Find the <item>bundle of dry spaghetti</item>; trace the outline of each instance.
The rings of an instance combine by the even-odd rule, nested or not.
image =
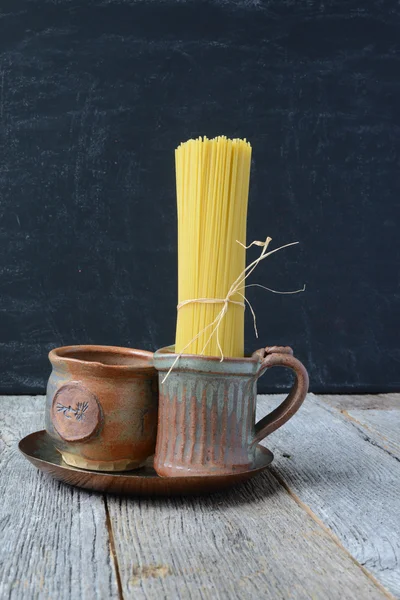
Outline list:
[[[251,145],[245,140],[220,137],[210,140],[205,137],[183,143],[176,149],[176,167],[178,226],[178,308],[176,338],[176,353],[199,354],[211,356],[243,357],[244,353],[244,290],[229,294],[232,285],[245,270],[246,245],[246,227],[251,154]],[[224,307],[223,318],[218,317]]]

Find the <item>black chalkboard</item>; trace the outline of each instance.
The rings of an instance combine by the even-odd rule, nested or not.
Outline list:
[[[263,345],[288,344],[309,369],[313,392],[372,392],[400,390],[399,308],[399,198],[400,9],[398,2],[338,0],[315,1],[273,0],[187,0],[2,0],[0,8],[0,335],[0,393],[42,393],[49,373],[47,353],[54,346],[82,343],[114,344],[153,349],[174,342],[176,299],[176,229],[174,151],[179,142],[202,134],[246,137],[254,145],[248,228],[248,240],[272,237],[275,246],[298,240],[302,244],[279,253],[259,267],[252,281],[286,291],[307,285],[306,293],[285,297],[254,288],[248,294],[258,316],[259,341],[255,339],[249,314],[246,345],[249,352]],[[260,391],[280,391],[289,381],[282,369],[261,379]]]

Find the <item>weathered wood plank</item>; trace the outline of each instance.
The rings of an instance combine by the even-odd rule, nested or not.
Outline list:
[[[102,497],[62,485],[39,472],[26,461],[17,449],[18,439],[31,432],[43,428],[44,418],[44,397],[1,397],[0,402],[0,459],[1,481],[0,522],[0,597],[19,600],[46,599],[68,600],[101,598],[106,599],[119,598],[114,566],[110,553],[105,508]]]
[[[115,535],[116,548],[124,597],[138,600],[162,598],[177,600],[244,600],[257,598],[306,600],[352,599],[357,598],[378,600],[386,597],[349,556],[290,496],[267,471],[243,487],[225,494],[196,499],[132,500],[121,498],[108,498],[109,511]]]
[[[154,501],[107,498],[121,572],[125,598],[174,598],[296,598],[381,598],[386,597],[315,522],[294,502],[272,476],[266,474],[257,481],[229,494],[200,499]],[[2,503],[0,507],[0,529],[3,540],[0,545],[0,596],[19,599],[44,598],[118,598],[114,567],[110,557],[105,513],[101,497],[61,485],[42,475],[25,462],[16,449],[17,440],[30,431],[41,428],[43,420],[43,398],[1,398],[0,437],[0,465],[2,469]],[[348,523],[351,529],[351,514]]]
[[[371,442],[375,443],[395,457],[400,459],[400,394],[384,394],[375,396],[319,396],[320,399],[341,411],[343,415],[352,421],[356,426],[358,425],[365,430],[365,434],[371,438]]]
[[[350,410],[341,412],[352,421],[354,425],[363,428],[367,436],[369,436],[371,442],[376,444],[396,458],[400,460],[400,410],[396,411],[368,410]]]
[[[329,403],[330,405],[339,410],[351,410],[355,409],[360,410],[369,410],[373,409],[382,410],[400,410],[400,393],[392,393],[390,394],[380,394],[372,395],[368,394],[362,395],[352,395],[347,394],[339,395],[319,395],[320,399]]]
[[[396,596],[400,597],[400,478],[400,463],[373,442],[361,427],[345,417],[341,412],[311,394],[294,418],[267,439],[266,444],[275,454],[274,469],[290,488],[336,535],[357,561],[373,573],[378,580]],[[258,412],[260,417],[276,404],[280,397],[261,396],[259,400]]]

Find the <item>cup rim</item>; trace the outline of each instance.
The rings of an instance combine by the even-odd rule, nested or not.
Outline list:
[[[224,357],[223,362],[241,363],[242,362],[258,362],[262,358],[261,353],[262,349],[258,349],[249,356],[239,357]],[[178,355],[175,351],[175,345],[170,345],[156,350],[153,355],[157,355],[157,358],[166,357],[175,359]],[[211,362],[221,362],[221,356],[215,356],[202,355],[194,354],[182,353],[179,355],[183,358],[195,358],[201,360],[205,360]]]
[[[251,356],[241,357],[225,357],[221,362],[221,357],[215,356],[207,356],[192,354],[179,354],[175,352],[175,347],[171,345],[156,350],[154,354],[154,362],[155,368],[159,371],[168,371],[176,361],[176,365],[172,369],[177,371],[204,372],[210,374],[220,374],[224,375],[228,372],[238,375],[255,375],[263,358],[262,349],[256,350]],[[178,361],[175,360],[179,357]]]
[[[60,366],[64,364],[79,365],[87,369],[100,370],[98,369],[106,370],[110,372],[123,372],[128,373],[145,372],[150,373],[155,371],[153,360],[153,352],[140,349],[121,347],[117,346],[97,345],[85,344],[87,345],[73,345],[54,348],[47,354],[52,365],[56,366]],[[126,357],[139,358],[143,359],[143,364],[138,365],[132,364],[112,364],[100,361],[101,355],[105,353],[119,355],[123,354]],[[83,358],[79,358],[79,353],[89,353],[98,354],[99,360],[88,360]],[[75,352],[78,356],[72,356]]]

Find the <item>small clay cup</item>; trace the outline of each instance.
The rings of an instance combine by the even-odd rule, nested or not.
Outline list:
[[[153,353],[141,350],[104,346],[82,345],[62,347],[53,350],[48,354],[53,369],[47,385],[46,429],[66,463],[76,467],[99,471],[125,471],[140,467],[154,452],[156,440],[158,397],[157,375],[153,365]]]
[[[217,475],[227,475],[250,470],[254,463],[257,444],[268,435],[283,425],[300,407],[308,390],[308,376],[305,368],[293,355],[291,348],[274,346],[258,350],[249,358],[225,358],[221,363],[220,358],[184,354],[177,359],[173,346],[158,350],[154,355],[154,364],[159,373],[159,418],[154,468],[159,475],[166,477]],[[295,382],[287,398],[272,412],[256,423],[257,379],[268,369],[275,366],[291,368],[295,375]]]

